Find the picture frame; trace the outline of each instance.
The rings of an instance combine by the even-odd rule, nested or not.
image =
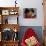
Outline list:
[[[11,15],[16,15],[18,12],[14,10],[10,10],[9,13]]]
[[[9,15],[9,10],[2,10],[2,15]]]
[[[37,14],[37,9],[35,8],[24,8],[23,11],[24,18],[36,18]]]

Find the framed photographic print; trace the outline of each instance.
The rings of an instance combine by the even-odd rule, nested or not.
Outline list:
[[[37,14],[37,12],[36,8],[24,8],[23,11],[24,18],[36,18]]]
[[[9,13],[11,15],[16,15],[18,12],[14,10],[10,10]]]
[[[9,10],[2,10],[2,15],[9,15]]]
[[[14,15],[14,11],[13,13],[11,10],[10,15]]]

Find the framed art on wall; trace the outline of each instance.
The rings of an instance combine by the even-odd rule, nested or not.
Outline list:
[[[2,10],[2,15],[9,15],[9,10]]]
[[[23,11],[24,18],[36,18],[37,14],[37,12],[36,8],[24,8]]]
[[[10,10],[9,13],[11,15],[15,15],[19,13],[15,10]]]

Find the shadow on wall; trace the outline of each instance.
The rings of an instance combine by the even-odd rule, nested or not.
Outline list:
[[[29,26],[21,26],[20,29],[19,35],[20,43],[22,39],[24,35],[24,34],[28,28],[32,28],[36,33],[40,42],[43,43],[43,31],[41,26],[31,26],[33,27]]]

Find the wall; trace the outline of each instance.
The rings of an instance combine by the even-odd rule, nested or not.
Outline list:
[[[20,19],[19,17],[20,23],[18,23],[22,26],[43,26],[43,19],[44,15],[43,17],[43,11],[42,0],[28,0],[30,1],[25,0],[23,4],[25,5],[21,6],[24,8],[22,8],[21,7],[21,11],[20,13],[22,14],[20,14]],[[37,10],[37,18],[35,19],[24,19],[22,15],[24,14],[22,12],[24,11],[22,9],[25,8],[34,8],[38,9]],[[22,18],[23,18],[23,19],[22,20]]]
[[[19,15],[19,22],[20,26],[43,26],[44,22],[43,24],[43,19],[44,15],[43,17],[43,11],[42,0],[28,0],[30,1],[24,0],[17,0],[18,4],[19,8],[20,7],[19,11],[20,9],[19,13],[20,17]],[[23,14],[23,8],[36,8],[37,10],[37,18],[33,19],[24,19]],[[0,6],[2,7],[6,6],[4,7],[14,6],[15,5],[14,1],[16,0],[8,0],[10,1],[6,0],[0,0]]]
[[[17,1],[18,3],[19,8],[20,6],[19,13],[20,16],[19,17],[19,22],[20,26],[34,26],[36,26],[32,28],[36,29],[36,33],[37,33],[40,40],[42,42],[43,39],[40,39],[44,37],[42,37],[43,33],[42,35],[43,32],[42,27],[38,27],[40,26],[44,26],[43,19],[44,21],[43,9],[42,2],[44,1],[40,0],[27,0],[29,1],[25,0],[19,0]],[[24,19],[23,14],[23,8],[36,8],[37,10],[37,18],[33,19]],[[12,6],[10,7],[14,6],[15,3],[13,2],[16,0],[8,0],[10,1],[6,0],[0,0],[0,6],[2,7],[6,6],[4,7],[9,7]],[[23,30],[19,32],[21,33],[26,30],[23,29]],[[25,28],[27,27],[23,27]],[[21,27],[21,29],[22,29],[22,28]]]
[[[43,31],[41,26],[21,26],[20,29],[19,35],[20,43],[22,39],[24,35],[24,34],[27,30],[28,28],[32,28],[37,35],[38,38],[41,43],[43,43],[43,39],[44,35],[43,37]]]

